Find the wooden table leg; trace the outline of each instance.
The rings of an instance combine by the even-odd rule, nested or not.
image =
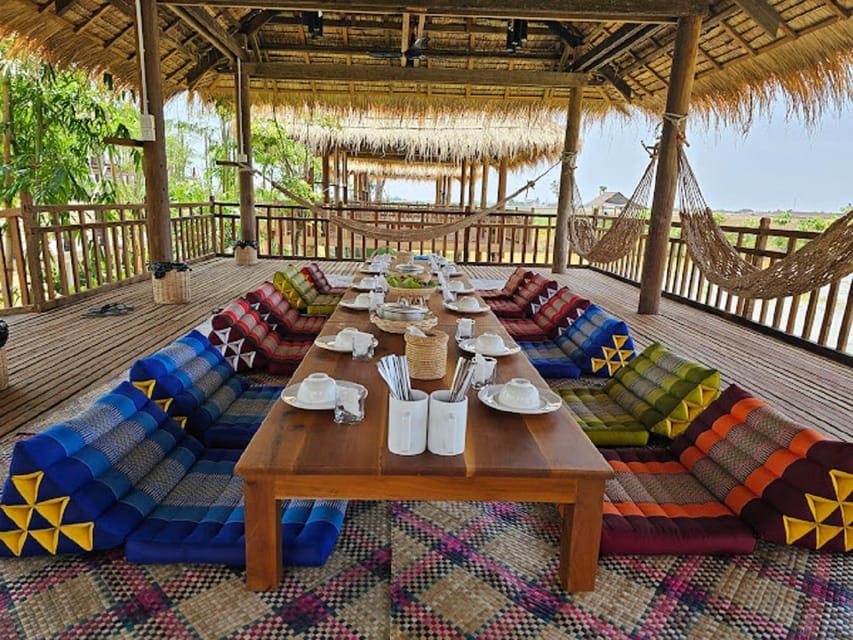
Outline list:
[[[279,587],[282,576],[281,501],[275,498],[272,482],[261,479],[245,479],[244,486],[246,562],[246,582],[248,590],[257,591],[275,590]]]
[[[559,577],[562,586],[571,592],[594,591],[600,544],[604,487],[605,481],[601,479],[578,480],[577,495],[575,504],[565,504],[561,527]]]

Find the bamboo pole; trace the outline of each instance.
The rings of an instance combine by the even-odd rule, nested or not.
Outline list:
[[[463,159],[461,164],[460,185],[459,206],[462,211],[465,207],[465,192],[468,170],[468,163],[467,159]]]
[[[482,165],[481,190],[480,209],[487,209],[488,184],[490,163],[488,158],[484,158]]]
[[[163,106],[162,79],[160,60],[158,9],[156,0],[140,0],[142,20],[139,26],[144,43],[144,64],[140,72],[145,76],[147,92],[147,104],[142,104],[142,109],[154,117],[154,141],[143,141],[143,166],[145,182],[148,234],[150,249],[150,259],[152,263],[171,263],[173,258],[170,220],[168,183]],[[137,42],[137,53],[141,43]]]
[[[18,236],[18,222],[11,217],[8,221],[8,232],[5,237],[4,265],[5,277],[2,283],[2,293],[7,306],[12,306],[12,284],[14,280],[15,273],[13,256]],[[3,162],[8,167],[12,164],[12,106],[11,77],[8,73],[3,75],[2,84],[3,116]],[[12,183],[12,172],[8,171],[5,177],[4,186],[8,189]],[[14,203],[9,197],[4,203],[5,208],[10,209]],[[23,301],[26,297],[22,285],[20,289]]]
[[[255,213],[254,206],[255,202],[254,191],[251,116],[250,76],[244,71],[236,74],[236,89],[238,109],[237,117],[238,121],[239,160],[244,164],[238,170],[238,177],[241,230],[241,240],[245,242],[257,241]]]
[[[579,145],[583,98],[583,87],[572,87],[570,91],[567,119],[561,168],[554,246],[552,272],[565,274],[569,255],[568,248],[568,226],[572,208],[575,189],[575,171],[576,159]]]
[[[323,151],[321,167],[322,172],[321,181],[321,185],[324,203],[328,204],[330,200],[329,185],[330,187],[330,158],[329,151]]]
[[[672,116],[687,116],[692,90],[701,24],[701,16],[679,17],[666,106],[668,116],[664,118],[662,131],[649,230],[641,279],[638,312],[644,314],[657,314],[659,309],[675,197],[678,167],[678,151],[680,128],[672,121]]]
[[[507,186],[508,162],[507,158],[502,158],[500,161],[499,168],[497,190],[497,201],[501,202],[505,199]],[[499,210],[506,210],[506,205],[504,202],[499,208]]]
[[[477,165],[472,159],[469,163],[469,174],[468,189],[467,206],[469,210],[473,210],[475,201],[475,185],[477,177]]]

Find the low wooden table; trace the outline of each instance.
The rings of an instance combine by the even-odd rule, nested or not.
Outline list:
[[[277,589],[282,577],[281,500],[288,498],[384,500],[463,500],[551,502],[564,505],[561,530],[559,575],[562,586],[571,591],[593,591],[599,551],[604,485],[612,470],[564,408],[546,415],[519,415],[496,411],[470,397],[465,452],[459,456],[445,457],[427,453],[415,456],[397,456],[387,449],[388,391],[373,363],[354,362],[350,356],[312,347],[291,380],[296,383],[312,372],[324,372],[337,379],[356,381],[368,388],[365,421],[355,425],[336,425],[330,411],[304,411],[277,401],[238,462],[235,470],[244,477],[247,587],[256,591]],[[368,314],[339,308],[324,326],[323,335],[335,333],[344,326],[354,326],[374,334],[380,340],[374,360],[389,353],[405,353],[403,336],[385,333],[369,323]],[[458,356],[463,354],[453,339],[457,314],[444,310],[439,293],[430,299],[430,306],[439,318],[438,328],[449,334],[447,375],[443,381],[413,381],[413,387],[429,391],[449,387]],[[499,383],[514,377],[527,377],[539,386],[547,386],[523,353],[498,358],[497,375]],[[490,329],[512,342],[493,313],[475,314],[478,334]]]

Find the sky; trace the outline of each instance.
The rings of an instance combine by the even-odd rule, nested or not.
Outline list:
[[[815,126],[808,129],[797,119],[786,120],[784,108],[780,101],[768,116],[757,118],[746,134],[735,128],[709,128],[703,123],[688,124],[689,158],[708,203],[713,209],[733,211],[748,209],[759,211],[821,211],[835,213],[853,201],[853,100],[841,110],[825,113]],[[582,149],[578,159],[578,185],[585,203],[598,194],[600,185],[630,196],[649,159],[639,142],[652,143],[655,138],[654,126],[643,121],[625,122],[610,120],[586,126],[582,136]],[[413,200],[434,201],[434,183],[394,181],[387,184],[390,195]],[[556,201],[550,185],[560,174],[556,168],[529,193],[545,202]],[[549,163],[543,163],[541,167],[512,174],[508,182],[508,194],[545,169]],[[493,171],[490,180],[491,200],[496,199],[496,175]]]

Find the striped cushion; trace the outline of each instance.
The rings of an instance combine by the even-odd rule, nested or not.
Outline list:
[[[492,298],[497,298],[510,297],[514,295],[524,280],[533,277],[533,273],[527,270],[523,267],[517,267],[510,276],[502,289],[488,290],[480,290],[477,292],[483,299]]]
[[[671,443],[670,448],[686,468],[719,499],[756,530],[761,538],[777,543],[836,552],[853,551],[853,443],[832,441],[812,430],[795,423],[736,385],[732,385],[701,414],[681,436]]]
[[[549,298],[559,289],[559,285],[553,280],[548,280],[540,274],[533,274],[532,278],[525,280],[512,297],[513,302],[523,309],[526,316],[533,316],[533,312],[531,305],[539,302],[540,297],[545,299]]]
[[[594,444],[598,446],[642,446],[648,443],[649,433],[645,425],[629,413],[619,404],[609,397],[603,389],[593,388],[567,388],[557,390],[579,425]]]
[[[551,339],[536,322],[529,318],[525,318],[509,319],[501,318],[501,322],[505,330],[518,342],[545,342]]]
[[[532,364],[543,378],[576,378],[580,376],[580,370],[552,340],[541,342],[520,342],[519,345]]]
[[[268,334],[260,346],[266,357],[266,367],[269,372],[276,375],[288,375],[294,372],[306,355],[313,342],[283,340],[273,334]]]
[[[552,339],[556,337],[560,329],[568,327],[572,322],[582,314],[584,309],[590,304],[589,300],[573,294],[567,287],[561,288],[543,304],[540,306],[534,303],[530,306],[534,311],[533,320],[540,328],[545,335]]]
[[[157,507],[128,538],[125,550],[128,560],[135,562],[166,563],[185,562],[245,565],[245,533],[242,477],[234,475],[234,467],[241,451],[213,448],[204,453],[189,470],[186,476],[168,493]],[[283,561],[289,565],[322,565],[329,556],[339,536],[347,503],[343,501],[292,500],[285,503],[282,519]]]
[[[247,293],[244,297],[249,304],[256,304],[270,297],[275,294],[280,292],[272,282],[266,282],[256,289]]]
[[[284,338],[313,340],[320,332],[325,322],[325,318],[302,316],[298,312],[279,291],[275,290],[271,283],[267,283],[273,289],[269,292],[266,286],[258,289],[254,292],[257,302],[250,305],[270,327],[271,331]],[[272,315],[265,319],[264,315]],[[260,296],[268,293],[265,298]]]
[[[327,278],[322,270],[316,262],[313,262],[306,266],[302,271],[312,282],[317,290],[321,294],[332,294],[334,293],[341,294],[346,290],[338,287],[338,291],[334,291],[335,288],[331,286]]]
[[[0,556],[23,556],[71,553],[111,548],[122,544],[128,535],[185,474],[202,450],[201,444],[181,430],[158,405],[126,381],[74,418],[16,444],[0,502]]]
[[[652,432],[672,438],[683,432],[694,418],[719,395],[720,373],[715,370],[672,353],[658,343],[654,343],[618,371],[605,387],[605,392],[627,412],[631,414]]]
[[[341,295],[331,294],[318,294],[307,307],[307,313],[309,316],[330,315],[334,312],[342,297]]]
[[[506,319],[524,318],[526,310],[511,299],[497,298],[485,298],[484,301],[490,308],[495,315],[500,319],[508,318]]]
[[[211,319],[213,329],[208,337],[211,344],[218,348],[226,360],[237,371],[260,370],[265,368],[268,360],[268,355],[261,346],[265,338],[270,332],[269,325],[263,322],[256,311],[255,312],[245,300],[237,300]]]
[[[669,450],[656,448],[647,449],[602,450],[616,475],[606,483],[601,540],[601,554],[712,554],[751,553],[755,546],[755,535],[732,511],[707,490]]]
[[[287,300],[292,307],[302,311],[307,308],[307,302],[304,301],[300,292],[293,286],[288,278],[282,270],[274,274],[273,283],[275,287]]]
[[[555,341],[563,351],[580,369],[583,373],[609,377],[628,362],[636,355],[634,345],[627,325],[609,314],[594,304],[590,304],[579,318],[570,324],[568,328],[559,335]]]

